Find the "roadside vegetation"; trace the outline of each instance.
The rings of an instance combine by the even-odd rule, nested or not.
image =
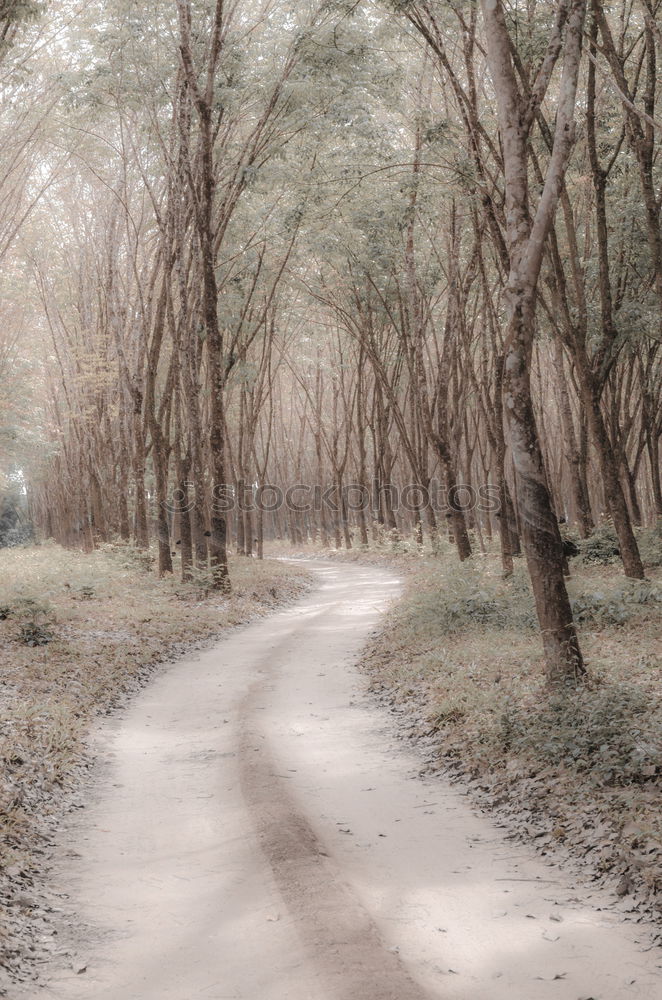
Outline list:
[[[585,874],[607,881],[629,910],[662,917],[662,702],[660,624],[662,617],[661,530],[641,531],[639,540],[649,579],[636,581],[625,578],[608,528],[578,545],[579,555],[571,559],[568,587],[590,674],[584,684],[550,689],[540,668],[543,654],[531,589],[522,560],[517,560],[514,577],[504,580],[497,555],[489,554],[458,567],[450,548],[435,559],[406,543],[386,545],[369,553],[339,554],[341,558],[388,562],[404,574],[405,593],[363,658],[372,690],[396,712],[401,731],[421,744],[431,770],[441,770],[468,784],[482,806],[496,808],[515,834],[533,842],[539,850],[580,860]]]
[[[115,708],[150,675],[158,665],[220,635],[227,628],[247,622],[300,595],[310,580],[303,568],[272,561],[233,559],[234,593],[225,597],[210,589],[210,581],[200,573],[195,583],[183,584],[171,578],[159,579],[151,571],[151,555],[127,545],[109,545],[88,555],[63,549],[52,542],[40,546],[0,549],[0,965],[18,977],[30,973],[28,960],[50,935],[43,898],[34,885],[40,881],[40,867],[53,830],[64,809],[76,806],[75,791],[91,762],[86,739],[92,718]]]

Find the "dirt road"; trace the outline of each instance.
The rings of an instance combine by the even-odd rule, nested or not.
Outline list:
[[[645,1000],[662,995],[659,952],[641,950],[639,929],[596,907],[604,903],[526,849],[514,846],[458,792],[440,781],[418,778],[419,760],[395,742],[391,721],[362,694],[363,682],[353,667],[359,649],[398,590],[398,581],[383,570],[323,563],[314,565],[321,585],[297,605],[232,634],[212,650],[176,664],[149,685],[124,715],[105,725],[93,799],[64,830],[57,851],[56,890],[68,894],[59,937],[73,939],[74,963],[47,971],[47,986],[32,995],[64,1000],[548,1000]]]

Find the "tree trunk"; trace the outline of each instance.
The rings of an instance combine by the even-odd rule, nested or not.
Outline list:
[[[560,341],[556,338],[554,344],[556,374],[559,393],[561,419],[563,430],[566,456],[569,466],[574,511],[577,521],[580,538],[587,538],[594,526],[591,513],[588,492],[582,467],[580,451],[578,447],[565,373],[563,350]]]
[[[526,102],[519,89],[512,60],[512,45],[501,0],[480,0],[486,29],[488,62],[495,89],[504,161],[507,229],[510,269],[507,290],[508,322],[503,376],[504,408],[517,480],[517,493],[522,537],[542,634],[548,680],[553,684],[579,678],[585,671],[564,577],[564,557],[557,520],[551,503],[531,397],[530,370],[535,320],[535,303],[545,244],[552,224],[574,140],[574,116],[586,3],[574,0],[559,4],[558,18],[550,38],[543,76],[536,81],[535,100]],[[547,174],[533,220],[528,185],[529,133],[537,110],[543,98],[561,49],[564,55],[554,142]]]
[[[134,538],[137,548],[147,549],[149,544],[145,480],[146,456],[142,417],[142,394],[136,393],[134,400],[133,422],[134,468],[135,503],[134,514]]]
[[[606,501],[619,542],[620,553],[626,576],[636,579],[643,579],[645,575],[619,475],[618,470],[606,429],[600,403],[600,394],[589,371],[583,366],[580,380],[584,404],[591,434],[600,465],[600,469],[605,489]]]

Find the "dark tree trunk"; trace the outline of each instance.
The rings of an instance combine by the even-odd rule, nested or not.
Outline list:
[[[600,465],[600,469],[604,485],[607,504],[619,542],[620,553],[626,576],[636,579],[643,579],[645,575],[613,452],[611,447],[600,405],[600,393],[591,374],[585,366],[581,372],[581,381],[583,400],[591,434]]]

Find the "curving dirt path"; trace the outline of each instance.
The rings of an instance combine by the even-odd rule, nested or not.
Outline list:
[[[400,587],[391,574],[374,568],[313,563],[320,587],[291,608],[231,634],[214,649],[175,664],[140,694],[126,714],[104,725],[93,799],[60,835],[54,889],[68,896],[59,934],[77,955],[73,963],[45,971],[46,986],[30,995],[36,1000],[430,1000],[626,1000],[650,1000],[661,995],[660,952],[643,950],[636,927],[622,924],[598,893],[588,893],[526,849],[514,846],[457,791],[438,780],[418,778],[419,760],[396,744],[389,719],[362,694],[363,683],[352,668],[361,646]]]

